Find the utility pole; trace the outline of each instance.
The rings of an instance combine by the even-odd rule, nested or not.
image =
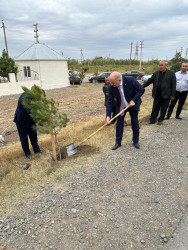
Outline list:
[[[182,55],[183,47],[181,47],[180,52],[182,57]]]
[[[141,48],[140,57],[140,61],[139,70],[141,70],[142,56],[143,42],[145,41],[140,41],[140,50]]]
[[[38,27],[37,29],[38,23],[32,25],[35,26],[35,30],[34,31],[36,34],[37,35],[33,37],[36,38],[36,43],[39,43],[38,36],[39,38],[38,33]]]
[[[130,64],[129,68],[131,69],[131,64],[132,52],[132,46],[133,44],[131,40],[131,44],[130,57]]]
[[[139,45],[138,47],[138,41],[136,45],[135,55],[134,59],[137,60],[138,60],[138,49]]]
[[[185,58],[187,59],[188,51],[188,47],[186,50]]]
[[[82,65],[83,57],[83,50],[81,48],[81,63]]]
[[[6,28],[2,19],[2,27],[0,28],[3,28],[4,33],[5,45],[7,53],[8,55],[8,49],[6,35],[5,28]]]

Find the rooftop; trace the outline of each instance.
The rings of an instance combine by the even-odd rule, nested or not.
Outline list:
[[[37,43],[36,43],[32,45],[26,50],[14,59],[16,60],[14,61],[37,60],[66,60],[63,56],[47,46],[43,44]]]

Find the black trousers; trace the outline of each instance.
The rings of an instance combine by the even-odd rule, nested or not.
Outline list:
[[[116,132],[116,144],[120,144],[122,140],[123,135],[124,121],[125,116],[127,112],[129,112],[131,119],[132,130],[133,132],[133,138],[132,136],[133,143],[138,143],[139,141],[139,126],[138,115],[138,111],[130,107],[130,109],[129,107],[122,117],[121,115],[117,117]]]
[[[184,91],[182,92],[176,91],[175,98],[173,101],[172,100],[168,109],[167,117],[170,118],[170,117],[177,102],[178,100],[178,106],[176,112],[176,117],[179,117],[182,110],[184,104],[186,100],[188,93],[188,91]]]
[[[37,135],[37,131],[30,127],[31,128],[28,128],[17,126],[17,128],[19,135],[23,151],[24,151],[25,155],[30,155],[31,153],[29,147],[28,137],[29,137],[31,144],[35,153],[40,152],[40,149],[38,144]]]
[[[150,120],[151,122],[155,122],[157,119],[159,113],[160,111],[160,117],[159,115],[158,121],[163,121],[165,117],[166,111],[167,111],[170,99],[164,99],[161,94],[162,93],[157,93],[154,99],[152,110],[151,117],[150,115]]]

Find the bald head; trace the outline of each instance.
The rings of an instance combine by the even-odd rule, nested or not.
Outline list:
[[[168,62],[164,60],[163,60],[159,62],[159,67],[160,71],[165,72],[167,70]]]
[[[119,72],[115,71],[111,73],[110,78],[110,82],[113,87],[119,87],[122,80],[122,76]]]

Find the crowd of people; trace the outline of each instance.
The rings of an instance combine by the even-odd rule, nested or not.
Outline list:
[[[149,125],[157,123],[160,126],[166,118],[167,121],[170,117],[178,100],[178,105],[175,118],[181,120],[180,115],[188,94],[188,63],[182,63],[181,70],[175,73],[175,72],[167,69],[168,63],[164,60],[159,62],[159,70],[153,73],[151,77],[142,85],[135,79],[136,78],[123,76],[118,72],[113,72],[110,76],[105,79],[106,83],[103,87],[103,91],[105,95],[106,116],[106,120],[110,125],[110,119],[126,107],[127,107],[126,111],[117,117],[116,130],[116,140],[115,144],[112,148],[113,151],[120,147],[123,135],[124,118],[127,112],[130,114],[133,134],[132,141],[133,139],[133,146],[138,149],[140,148],[139,139],[139,130],[138,113],[140,109],[141,97],[145,93],[145,88],[151,84],[153,84],[152,94],[153,100],[153,105],[152,110],[148,124]],[[116,114],[114,112],[114,105],[116,105]]]

